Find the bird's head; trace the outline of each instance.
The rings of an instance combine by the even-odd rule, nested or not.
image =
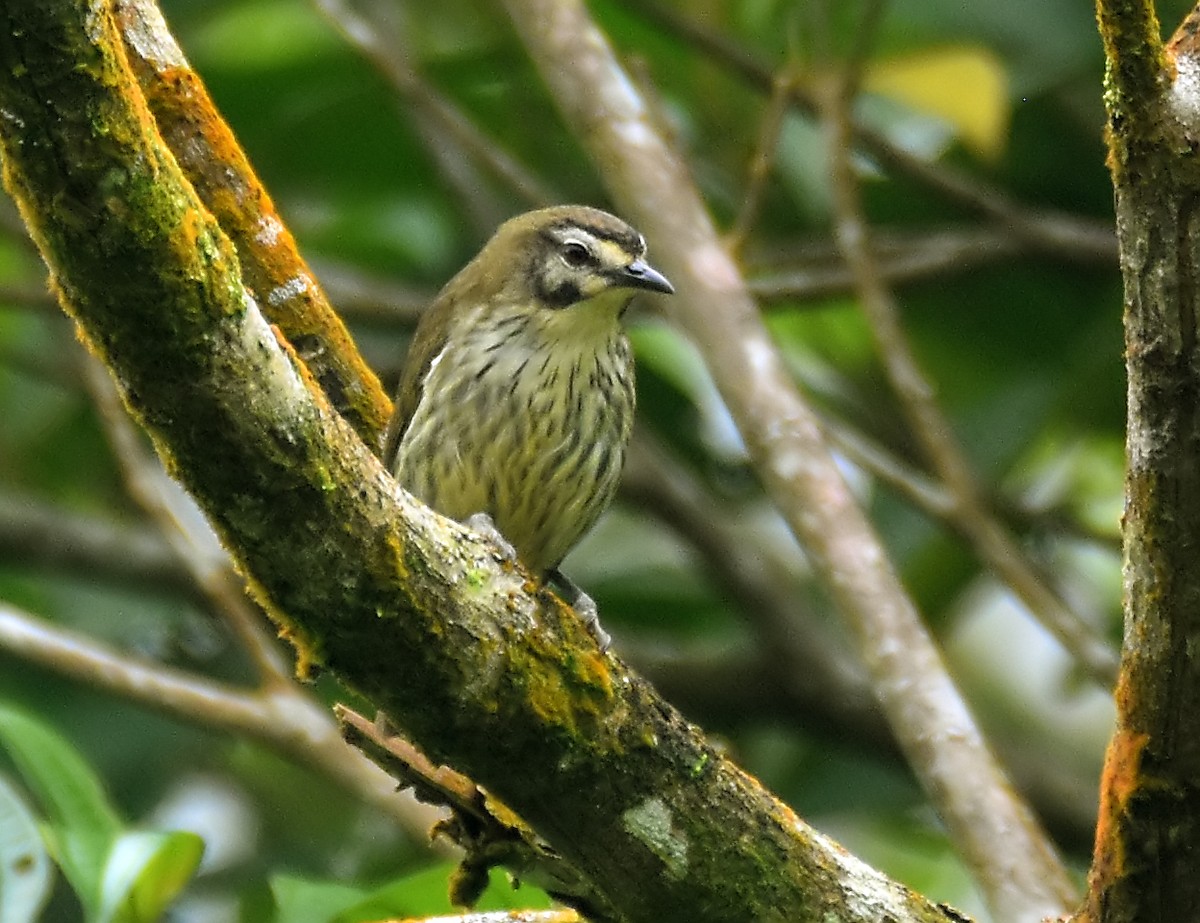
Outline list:
[[[506,286],[523,288],[524,292],[509,291],[510,298],[529,301],[547,309],[560,310],[613,292],[623,304],[637,289],[669,294],[674,291],[671,283],[645,260],[646,245],[643,236],[619,218],[600,210],[582,206],[561,206],[529,212],[502,224],[478,258],[493,267],[507,267]]]

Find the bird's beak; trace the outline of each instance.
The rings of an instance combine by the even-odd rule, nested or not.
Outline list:
[[[639,288],[666,294],[674,294],[674,288],[668,279],[642,259],[637,259],[626,266],[616,274],[620,284],[627,287]]]

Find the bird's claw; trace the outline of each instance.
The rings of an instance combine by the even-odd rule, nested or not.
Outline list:
[[[579,598],[574,601],[574,608],[584,622],[586,628],[596,642],[602,653],[606,653],[611,645],[611,636],[604,630],[599,621],[597,606],[590,596],[581,591]]]
[[[554,569],[550,574],[550,578],[563,591],[564,599],[577,613],[583,621],[589,633],[596,642],[602,653],[606,653],[611,645],[612,639],[599,623],[598,607],[592,598],[560,570]]]
[[[518,559],[517,550],[503,535],[496,526],[494,521],[488,513],[482,511],[473,514],[467,518],[464,524],[470,529],[491,542],[499,548],[502,558],[510,563],[515,563]]]

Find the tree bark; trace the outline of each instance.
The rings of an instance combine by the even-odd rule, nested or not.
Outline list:
[[[302,667],[323,665],[385,712],[433,757],[465,771],[514,809],[597,886],[582,902],[597,918],[657,921],[818,919],[924,921],[962,919],[865,866],[803,823],[760,785],[719,754],[641,679],[613,657],[601,657],[582,624],[473,534],[426,509],[400,490],[369,449],[331,407],[294,351],[267,325],[241,280],[235,251],[165,148],[126,59],[110,7],[101,0],[14,0],[0,9],[0,142],[5,180],[52,272],[57,291],[86,344],[114,372],[126,403],[152,437],[170,469],[199,501],[265,607],[299,649]]]
[[[1099,0],[1098,14],[1108,62],[1106,95],[1109,141],[1124,285],[1128,416],[1126,502],[1124,521],[1125,641],[1117,693],[1118,723],[1106,757],[1099,824],[1086,906],[1078,919],[1092,923],[1194,919],[1200,902],[1196,857],[1200,852],[1200,572],[1195,555],[1200,542],[1200,353],[1196,335],[1200,304],[1200,174],[1196,160],[1197,138],[1187,124],[1186,110],[1200,106],[1194,86],[1184,78],[1196,63],[1189,42],[1196,20],[1187,23],[1168,54],[1151,3]]]

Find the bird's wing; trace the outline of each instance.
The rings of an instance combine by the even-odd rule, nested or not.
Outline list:
[[[394,408],[385,433],[382,459],[388,468],[394,470],[399,445],[420,402],[427,373],[434,359],[443,350],[450,326],[441,317],[450,310],[454,298],[448,297],[448,286],[423,314],[410,344],[394,402]]]

